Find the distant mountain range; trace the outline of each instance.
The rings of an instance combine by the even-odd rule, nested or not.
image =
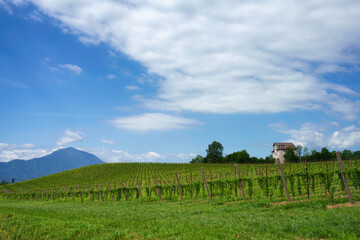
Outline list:
[[[40,158],[36,158],[29,160],[22,160],[18,159],[7,162],[0,162],[0,181],[4,180],[11,183],[11,182],[14,177],[15,182],[18,182],[31,179],[64,171],[86,166],[96,164],[100,164],[105,163],[94,155],[86,152],[75,149],[76,148],[68,147],[70,148],[61,149],[54,152],[50,154]]]

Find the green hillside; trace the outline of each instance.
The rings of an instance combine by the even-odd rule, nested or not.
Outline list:
[[[110,163],[89,166],[71,170],[39,178],[0,187],[0,198],[17,199],[66,201],[71,198],[75,201],[115,201],[141,199],[146,200],[180,200],[203,201],[212,198],[226,199],[227,201],[256,200],[268,199],[274,201],[285,201],[287,197],[278,166],[274,164],[251,164],[238,165],[241,181],[241,185],[238,178],[233,164],[184,164],[138,163]],[[336,162],[320,162],[314,163],[285,164],[282,166],[289,195],[293,201],[309,198],[327,198],[332,199],[337,196],[346,196],[346,191]],[[354,195],[359,195],[360,181],[360,171],[357,161],[344,161],[345,169],[350,188]],[[203,178],[202,167],[205,173],[206,183]],[[155,184],[154,174],[158,184]],[[177,174],[179,182],[175,179]]]
[[[246,201],[244,201],[234,165],[230,164],[166,164],[144,163],[125,163],[93,165],[18,183],[0,186],[0,239],[227,239],[359,239],[360,210],[359,205],[360,170],[357,161],[345,161],[344,166],[355,204],[350,205],[336,162],[289,164],[282,165],[291,200],[287,203],[278,165],[238,165]],[[201,168],[204,168],[211,201],[209,202],[205,183],[203,180]],[[177,183],[175,172],[179,176],[180,188]],[[158,184],[158,189],[153,178],[155,173]],[[161,194],[161,202],[157,194]],[[180,189],[183,195],[183,200],[180,193]],[[124,182],[123,188],[120,180]],[[139,179],[139,189],[137,183]]]

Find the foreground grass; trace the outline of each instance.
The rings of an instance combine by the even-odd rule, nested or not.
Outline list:
[[[0,200],[0,239],[360,239],[360,207],[326,209],[329,200],[320,200],[308,202],[297,202],[280,205],[273,205],[268,202],[240,202],[229,204],[219,200],[210,203],[146,202],[137,201],[112,203],[76,203],[16,201]],[[346,202],[346,199],[337,199],[336,202]]]

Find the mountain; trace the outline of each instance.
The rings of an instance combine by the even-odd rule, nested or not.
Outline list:
[[[95,164],[100,164],[105,163],[94,155],[86,152],[75,149],[76,148],[68,147],[70,148],[61,149],[54,152],[50,154],[40,158],[36,158],[29,160],[21,160],[17,159],[9,162],[0,162],[0,181],[4,180],[11,183],[13,177],[16,182],[32,179],[47,175],[72,169]]]

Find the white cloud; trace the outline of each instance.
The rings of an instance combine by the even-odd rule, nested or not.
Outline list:
[[[43,18],[43,17],[40,12],[36,11],[34,11],[30,13],[28,17],[28,18],[38,22],[42,22]]]
[[[348,70],[344,67],[334,64],[322,64],[314,71],[319,74],[331,73],[340,72],[344,72]]]
[[[71,64],[59,64],[58,67],[65,69],[66,69],[73,72],[77,74],[79,74],[83,71],[82,70],[79,66]]]
[[[270,125],[270,127],[279,132],[289,135],[290,139],[284,140],[287,141],[292,142],[296,145],[300,144],[300,145],[315,149],[319,149],[323,147],[328,147],[334,149],[342,149],[360,146],[360,128],[358,128],[353,125],[333,132],[329,134],[326,127],[317,125],[312,123],[305,123],[298,129],[278,128],[276,124]],[[334,122],[330,122],[329,125],[334,127],[338,127],[338,123],[334,124]]]
[[[107,144],[113,144],[116,142],[112,141],[114,140],[108,139],[101,138],[100,141],[101,142]]]
[[[0,151],[7,150],[13,150],[22,149],[26,148],[24,149],[34,148],[35,146],[35,145],[28,143],[19,145],[15,144],[0,143]]]
[[[179,163],[183,162],[184,163],[188,162],[197,155],[193,153],[184,154],[186,153],[159,153],[151,151],[147,153],[139,154],[131,154],[125,151],[105,148],[95,149],[81,149],[94,154],[104,161],[106,162],[110,162],[114,163],[119,162],[168,162]]]
[[[114,79],[117,77],[113,74],[110,74],[105,77],[108,79]]]
[[[95,44],[104,42],[143,64],[149,71],[162,77],[157,97],[153,99],[145,99],[146,106],[151,109],[163,110],[223,113],[273,113],[303,109],[313,109],[334,112],[350,120],[357,119],[359,112],[359,103],[348,98],[347,93],[350,90],[343,86],[340,92],[322,83],[317,74],[321,73],[343,71],[351,65],[356,67],[359,63],[360,29],[357,25],[360,20],[360,2],[356,0],[312,1],[308,2],[283,0],[267,1],[238,1],[234,0],[216,1],[185,1],[181,0],[165,1],[107,1],[32,0],[43,12],[59,20],[64,28],[79,36],[80,40],[87,44]],[[333,103],[340,100],[344,109]]]
[[[19,145],[15,144],[0,143],[0,162],[7,162],[16,159],[21,159],[26,160],[38,157],[41,157],[50,153],[46,150],[42,149],[35,149],[35,145],[31,144],[28,143]]]
[[[335,131],[332,135],[329,140],[329,144],[328,145],[333,148],[342,148],[340,149],[349,148],[355,146],[360,146],[360,128],[358,128],[353,125],[351,126],[343,129],[339,131]]]
[[[191,125],[200,124],[198,121],[178,116],[171,115],[160,113],[145,113],[145,114],[129,116],[130,117],[119,117],[114,119],[109,122],[117,128],[135,131],[144,132],[152,130],[159,130],[178,129],[187,128]]]
[[[81,141],[85,136],[85,134],[79,131],[75,131],[75,132],[70,129],[67,129],[64,133],[62,137],[57,141],[57,144],[60,146],[66,145],[72,142]]]
[[[13,11],[9,5],[8,3],[3,0],[0,0],[0,8],[4,8],[8,13],[8,14],[13,15]]]
[[[131,85],[127,85],[129,86],[125,86],[125,89],[133,91],[136,90],[140,90],[140,87]]]

